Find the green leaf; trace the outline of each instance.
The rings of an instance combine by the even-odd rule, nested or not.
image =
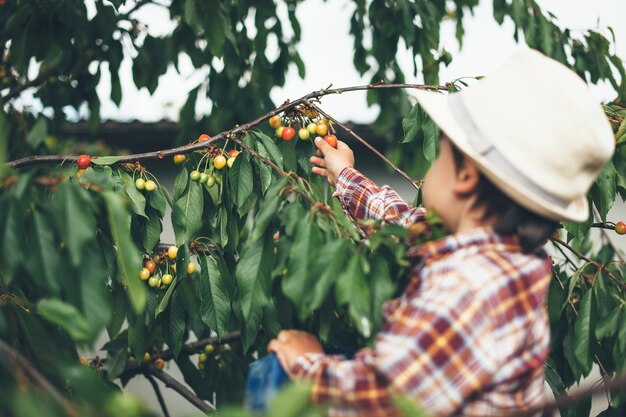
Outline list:
[[[107,331],[110,339],[114,339],[119,333],[124,322],[126,318],[126,308],[125,295],[119,286],[116,285],[114,291],[110,294],[111,300],[111,306],[112,310],[111,319],[107,326]]]
[[[396,395],[398,394],[392,396],[392,401],[395,408],[398,411],[400,416],[405,417],[426,417],[430,416],[428,415],[415,399],[407,395]]]
[[[279,391],[270,403],[269,409],[272,410],[271,417],[299,417],[307,415],[307,412],[311,410],[312,407],[309,401],[309,399],[311,392],[311,384],[299,382],[297,383],[289,384]]]
[[[424,121],[424,113],[419,105],[420,104],[415,104],[412,109],[408,116],[402,120],[402,125],[404,136],[400,142],[401,143],[409,143],[414,141],[417,137],[418,133],[422,130],[422,126]]]
[[[78,278],[80,291],[81,309],[88,322],[93,338],[97,337],[100,332],[110,321],[112,312],[111,299],[111,295],[107,288],[107,280],[108,278],[106,269],[102,267],[106,262],[104,255],[99,244],[91,244],[86,247],[84,252],[82,265],[79,269],[80,275]]]
[[[116,163],[121,160],[124,156],[106,156],[102,157],[98,156],[99,157],[95,157],[91,158],[91,160],[92,164],[99,165],[112,165]]]
[[[176,274],[179,281],[181,281],[186,278],[186,273],[188,266],[190,262],[190,254],[189,249],[186,243],[179,246],[178,249],[176,259],[176,267],[177,271],[182,271]]]
[[[283,155],[281,151],[271,138],[259,131],[254,131],[253,134],[259,141],[257,144],[257,150],[261,145],[266,151],[270,158],[268,158],[282,169],[284,167],[283,162]]]
[[[430,117],[426,117],[423,126],[424,135],[424,139],[423,150],[424,156],[428,162],[432,163],[436,158],[438,152],[439,138],[439,129],[435,123]]]
[[[7,169],[6,160],[7,162],[7,139],[9,135],[9,128],[6,117],[4,112],[0,112],[0,179],[2,179]]]
[[[574,328],[574,355],[585,375],[590,371],[593,364],[593,351],[591,345],[592,341],[591,332],[591,319],[592,301],[593,297],[592,291],[589,291],[583,295]]]
[[[39,314],[47,320],[63,328],[70,336],[74,340],[78,342],[90,340],[91,333],[89,325],[87,321],[77,308],[58,299],[42,299],[37,304],[37,310]]]
[[[236,269],[236,278],[238,286],[240,307],[242,315],[247,331],[258,331],[258,327],[262,314],[261,309],[268,304],[270,300],[271,284],[271,273],[274,261],[273,242],[273,237],[267,233],[264,238],[256,241],[247,241],[244,247]],[[244,345],[244,349],[248,349],[253,340],[248,334],[248,343]]]
[[[371,294],[362,269],[362,264],[360,256],[354,255],[350,260],[347,267],[337,279],[335,290],[336,301],[339,305],[348,304],[351,318],[360,334],[367,338],[371,337],[372,325],[370,318]]]
[[[545,373],[546,381],[550,386],[555,397],[558,397],[562,395],[566,392],[566,387],[562,379],[556,370],[554,360],[550,357],[549,357],[544,367]]]
[[[43,141],[46,135],[48,130],[47,121],[44,117],[39,117],[37,121],[29,133],[27,139],[28,144],[31,148],[35,149],[39,147]]]
[[[160,236],[162,231],[162,224],[161,219],[156,211],[148,206],[146,214],[148,215],[148,219],[145,224],[145,228],[143,238],[143,246],[146,252],[151,253],[160,240]]]
[[[620,322],[620,316],[621,308],[617,307],[606,316],[600,320],[598,324],[595,329],[595,336],[599,341],[607,337],[610,337],[616,334],[619,328]]]
[[[190,182],[189,179],[189,174],[187,169],[183,168],[176,177],[174,183],[174,191],[173,198],[175,201],[180,199],[183,195],[187,189]]]
[[[283,177],[272,185],[265,195],[265,200],[254,220],[254,225],[249,239],[252,243],[262,237],[266,230],[269,224],[275,217],[279,209],[281,202],[280,193],[288,181],[288,177]]]
[[[261,193],[264,195],[271,184],[272,178],[272,169],[259,159],[254,157],[254,161],[259,171],[259,177],[261,185]],[[265,158],[270,159],[270,157],[264,146],[260,142],[256,142],[256,148],[258,153]]]
[[[308,219],[302,219],[298,224],[291,249],[287,267],[288,271],[287,275],[282,280],[282,289],[284,294],[297,306],[300,318],[304,319],[308,311],[304,302],[308,293],[308,289],[313,286],[317,277],[310,273],[313,260],[317,258],[317,254],[322,242],[322,236],[320,231],[315,224]]]
[[[372,267],[369,279],[369,284],[372,296],[371,317],[373,317],[375,330],[379,328],[383,315],[383,304],[393,296],[396,287],[391,277],[391,273],[389,263],[382,255],[377,254],[371,262]]]
[[[199,16],[196,5],[196,0],[185,0],[184,3],[184,15],[183,13],[184,20],[195,32],[199,32],[203,26],[199,20],[198,16]]]
[[[176,234],[176,244],[178,245],[191,240],[197,231],[201,229],[202,225],[202,217],[204,206],[204,199],[201,184],[191,181],[187,190],[174,204],[181,210],[177,215],[182,216],[185,222],[184,234],[180,228]]]
[[[106,376],[108,381],[114,381],[123,371],[127,362],[128,356],[128,351],[125,349],[119,349],[112,352],[108,352],[107,358],[105,362],[103,368],[107,371]]]
[[[617,191],[617,173],[612,161],[609,161],[604,167],[599,175],[593,188],[592,189],[592,195],[601,217],[602,221],[606,221],[606,215],[613,205]]]
[[[201,267],[200,276],[200,288],[199,288],[201,300],[200,311],[203,322],[217,333],[218,337],[222,336],[227,328],[231,310],[231,305],[227,282],[225,282],[226,277],[222,274],[215,258],[211,256],[200,256],[198,259]]]
[[[29,239],[27,240],[29,259],[25,266],[33,278],[43,277],[45,284],[45,288],[53,295],[59,296],[60,286],[58,271],[62,269],[60,263],[62,259],[59,255],[59,246],[55,238],[54,230],[50,221],[53,219],[47,211],[34,211],[32,215],[32,221],[26,225],[28,232]]]
[[[22,227],[24,220],[25,211],[17,198],[6,193],[0,200],[0,232],[0,242],[2,249],[0,252],[0,270],[3,276],[5,284],[10,283],[10,278],[15,270],[21,263],[24,255],[23,234]]]
[[[235,161],[232,167],[229,171],[228,175],[232,185],[232,189],[235,195],[235,202],[238,208],[242,207],[249,196],[253,189],[253,181],[252,166],[250,161],[246,155],[240,155]]]
[[[139,312],[144,308],[147,298],[145,284],[138,279],[137,274],[141,267],[141,256],[131,239],[129,215],[126,210],[122,201],[117,194],[106,190],[102,195],[106,204],[111,232],[116,249],[119,269],[122,274],[122,281],[126,286],[130,302],[135,312]]]
[[[224,54],[224,46],[227,32],[231,30],[222,14],[223,12],[220,7],[214,7],[211,13],[206,14],[206,20],[202,22],[202,26],[207,33],[207,37],[210,41],[208,46],[212,54],[218,57],[222,57]]]
[[[166,199],[166,191],[163,187],[159,187],[158,189],[152,192],[149,192],[147,198],[148,204],[158,212],[162,219],[166,212],[166,208],[167,204]]]
[[[307,308],[309,313],[320,307],[326,298],[330,289],[337,279],[346,263],[347,257],[348,242],[342,239],[325,243],[320,249],[317,258],[313,264],[311,274],[316,280],[312,290],[308,291],[306,300]]]
[[[295,149],[295,141],[282,141],[279,145],[279,149],[281,150],[283,157],[284,170],[288,172],[296,172],[297,168],[297,157]]]
[[[173,293],[172,299],[169,306],[170,311],[168,323],[168,332],[166,336],[167,343],[171,347],[174,357],[178,357],[182,347],[186,328],[185,313],[183,298],[181,292],[179,291]]]
[[[128,345],[132,352],[138,360],[143,358],[144,353],[146,350],[147,329],[145,324],[143,315],[139,315],[135,317],[128,317]]]
[[[168,288],[156,309],[155,308],[154,316],[155,320],[167,307],[170,299],[178,283],[179,279],[178,277],[175,277],[171,284],[170,284]]]
[[[621,324],[622,324],[619,328],[618,337],[618,344],[620,349],[623,353],[626,349],[626,327],[623,323],[626,318],[626,310],[621,310],[620,319]]]
[[[92,201],[89,193],[78,185],[70,181],[66,181],[57,186],[57,191],[53,196],[53,209],[58,220],[59,233],[68,248],[72,265],[76,267],[80,265],[83,249],[88,243],[95,238],[96,224],[96,220],[92,205]]]
[[[125,172],[120,170],[119,174],[123,184],[125,193],[129,199],[131,208],[134,213],[145,218],[148,218],[145,212],[146,202],[146,198],[136,187],[132,177]]]

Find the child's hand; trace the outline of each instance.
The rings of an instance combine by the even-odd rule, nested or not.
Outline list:
[[[285,371],[292,377],[290,372],[297,358],[302,355],[308,353],[324,353],[323,349],[316,337],[306,332],[295,330],[282,330],[278,335],[276,339],[272,339],[268,345],[268,351],[275,352],[278,359]]]
[[[318,157],[313,156],[309,160],[317,167],[313,167],[312,173],[327,177],[328,182],[334,186],[341,171],[346,167],[354,167],[354,156],[352,150],[343,141],[337,141],[337,146],[336,150],[322,139],[316,140],[315,144],[318,148],[317,153]]]

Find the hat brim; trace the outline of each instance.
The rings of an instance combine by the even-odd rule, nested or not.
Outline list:
[[[587,220],[589,215],[589,206],[586,195],[572,202],[566,207],[562,207],[535,195],[529,190],[493,166],[482,156],[473,149],[463,128],[458,122],[451,110],[447,94],[419,90],[414,93],[420,105],[439,127],[450,139],[459,150],[477,164],[481,172],[499,189],[516,202],[531,211],[544,217],[555,220],[566,220],[576,222],[581,222]]]

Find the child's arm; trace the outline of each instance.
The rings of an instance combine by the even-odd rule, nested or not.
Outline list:
[[[423,220],[425,215],[425,209],[421,207],[411,207],[393,190],[387,186],[379,187],[374,183],[354,168],[354,159],[353,152],[344,142],[338,141],[337,150],[322,140],[314,142],[318,148],[318,157],[311,157],[311,161],[315,166],[311,172],[327,177],[329,183],[337,188],[333,196],[338,197],[346,213],[352,220],[367,219],[381,220],[386,223],[392,223],[399,224],[405,227],[412,223]]]
[[[299,331],[283,331],[269,344],[268,349],[277,353],[279,359],[294,379],[303,379],[312,382],[311,400],[315,403],[329,403],[334,415],[340,415],[357,410],[372,416],[384,416],[393,415],[393,393],[404,395],[421,402],[426,411],[435,415],[449,415],[455,412],[467,398],[490,384],[498,363],[494,329],[485,309],[485,302],[476,296],[473,291],[460,288],[457,292],[445,297],[430,295],[419,303],[410,303],[399,307],[394,314],[395,319],[377,338],[373,349],[367,348],[360,350],[352,361],[338,356],[328,356],[321,353],[321,347],[313,336]]]

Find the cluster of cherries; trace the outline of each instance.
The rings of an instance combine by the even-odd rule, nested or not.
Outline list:
[[[225,151],[222,149],[210,147],[200,160],[197,169],[190,171],[190,179],[202,184],[206,183],[208,187],[212,187],[215,183],[220,181],[219,177],[212,173],[213,169],[220,171],[226,167],[231,168],[233,165],[240,151],[232,149],[227,152],[228,158],[224,155]],[[189,160],[185,154],[176,154],[173,158],[174,163],[178,165],[185,163]],[[201,143],[209,140],[211,137],[206,134],[201,134],[196,142]],[[200,168],[204,160],[204,169]],[[213,166],[209,170],[209,164]]]
[[[204,346],[203,352],[200,353],[198,357],[198,364],[197,362],[198,369],[202,370],[205,368],[205,364],[208,359],[208,356],[214,352],[215,348],[212,344],[208,344]]]
[[[330,145],[337,148],[337,139],[335,135],[329,132],[329,124],[323,117],[319,117],[315,120],[302,118],[298,123],[297,118],[285,118],[285,120],[279,115],[274,115],[269,120],[269,125],[275,129],[275,133],[277,137],[285,141],[290,141],[296,136],[296,130],[292,125],[298,127],[298,137],[302,140],[308,140],[313,134],[325,140]]]
[[[140,280],[147,281],[149,286],[153,288],[164,288],[168,286],[173,282],[174,278],[173,274],[170,272],[170,261],[175,261],[179,249],[175,246],[170,246],[167,250],[166,256],[158,256],[154,259],[150,258],[146,259],[142,268],[139,273]],[[187,271],[185,272],[189,275],[193,274],[197,268],[195,263],[190,262],[187,266]],[[157,261],[161,261],[161,259],[165,259],[165,273],[161,273],[161,271],[157,271]],[[171,270],[175,275],[176,271],[176,264],[171,265]]]

